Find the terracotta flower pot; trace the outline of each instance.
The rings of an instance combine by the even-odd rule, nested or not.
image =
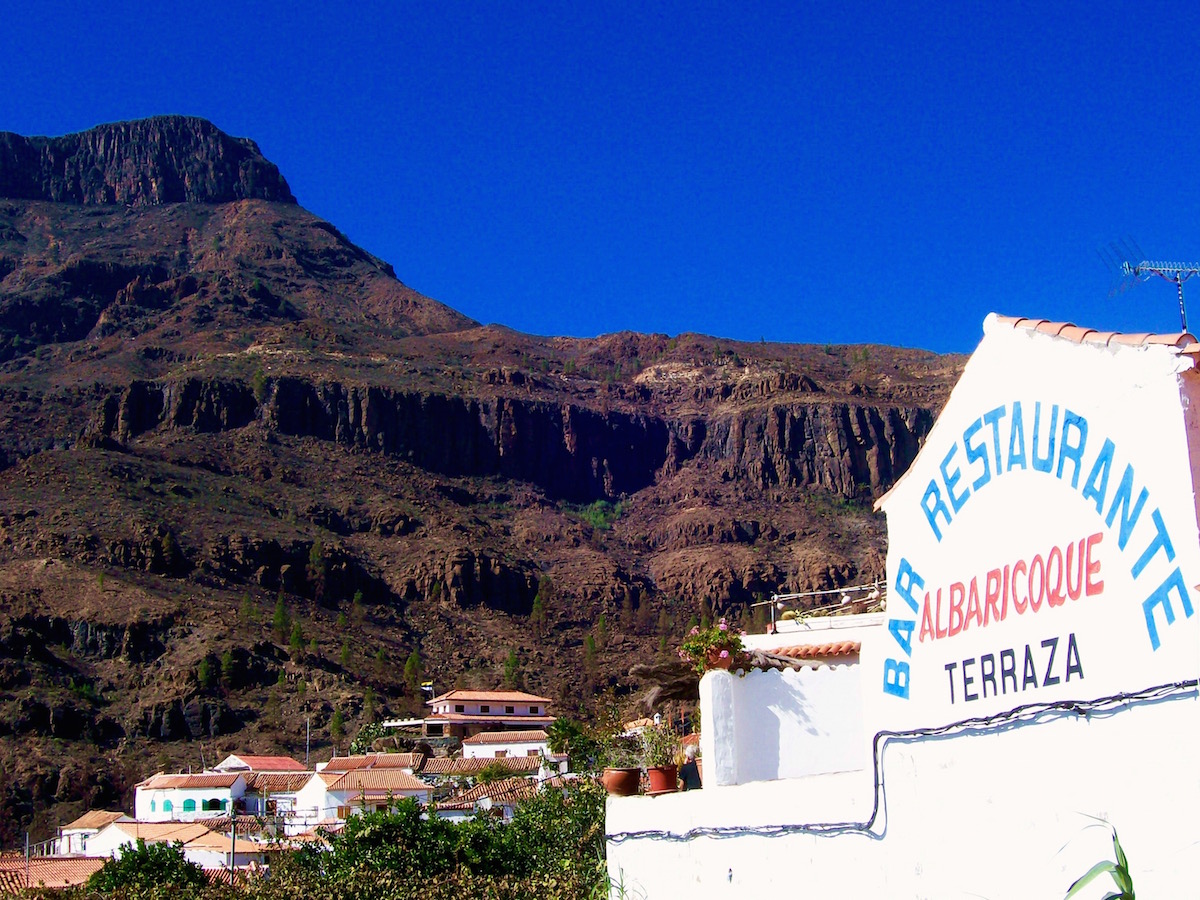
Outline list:
[[[604,768],[601,780],[608,793],[619,796],[629,796],[637,794],[640,784],[640,768]]]
[[[733,654],[727,652],[723,658],[721,655],[721,649],[713,648],[707,651],[705,659],[707,668],[717,668],[729,670],[734,660]]]
[[[678,790],[677,775],[677,765],[648,767],[649,793],[661,793],[674,791]]]

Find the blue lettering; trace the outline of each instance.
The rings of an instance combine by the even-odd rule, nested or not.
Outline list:
[[[1128,464],[1110,507],[1105,521],[1107,526],[1111,529],[1119,506],[1122,511],[1120,528],[1118,538],[1119,550],[1124,550],[1132,531],[1138,520],[1144,504],[1148,496],[1147,488],[1142,488],[1138,500],[1130,513],[1130,503],[1132,495],[1134,473],[1132,465]]]
[[[1106,438],[1099,454],[1088,476],[1082,491],[1082,498],[1093,500],[1098,514],[1102,514],[1115,448],[1112,440]]]
[[[990,425],[992,429],[993,446],[994,450],[995,470],[997,475],[1002,474],[999,422],[1007,413],[1005,406],[1000,406],[984,414],[982,418],[985,424]]]
[[[1014,401],[1013,408],[1012,430],[1010,436],[1007,467],[1005,471],[1011,471],[1016,465],[1023,469],[1027,468],[1021,401]]]
[[[1048,431],[1047,446],[1047,455],[1043,458],[1038,455],[1038,446],[1039,434],[1041,427],[1041,402],[1037,401],[1035,405],[1035,419],[1033,431],[1032,462],[1034,470],[1047,473],[1051,472],[1052,462],[1055,454],[1056,430],[1058,415],[1058,405],[1054,404],[1051,408],[1051,417]]]
[[[1156,531],[1153,539],[1134,565],[1131,571],[1134,578],[1138,577],[1159,549],[1164,550],[1168,563],[1173,562],[1175,555],[1173,545],[1166,530],[1160,511],[1157,507],[1152,514],[1152,518]]]
[[[926,515],[927,520],[939,543],[942,538],[942,533],[936,522],[936,516],[939,511],[944,516],[947,526],[951,521],[951,516],[942,498],[938,486],[935,481],[931,480],[922,498],[921,505]]]
[[[924,586],[924,581],[915,571],[906,558],[901,558],[898,568],[894,589],[898,595],[906,601],[914,613],[919,612],[919,605],[917,600],[914,596],[914,591],[920,591]]]
[[[986,446],[984,442],[977,446],[972,446],[971,441],[981,429],[983,424],[982,419],[977,419],[963,432],[963,441],[967,458],[970,464],[981,461],[983,465],[982,474],[972,483],[971,490],[977,491],[991,480],[991,473]]]
[[[970,489],[965,487],[962,493],[956,496],[953,489],[961,477],[961,472],[956,466],[952,475],[946,471],[958,448],[958,444],[954,443],[941,463],[940,469],[954,512],[958,513],[965,504],[970,495]]]
[[[904,699],[909,699],[909,663],[902,661],[897,661],[889,658],[885,660],[883,689],[885,693]]]
[[[1065,461],[1071,460],[1074,464],[1071,480],[1071,488],[1077,488],[1082,462],[1082,457],[1087,438],[1088,424],[1086,419],[1069,410],[1064,410],[1060,452],[1056,473],[1057,478],[1062,479]],[[1078,436],[1078,443],[1071,443],[1068,430],[1073,428]]]
[[[904,652],[906,656],[911,656],[911,638],[916,625],[915,620],[899,619],[891,619],[888,624],[888,630]]]
[[[1185,616],[1190,618],[1193,613],[1193,608],[1187,593],[1187,588],[1180,570],[1177,566],[1164,582],[1143,603],[1146,625],[1153,651],[1159,649],[1160,641],[1153,615],[1154,606],[1162,606],[1167,627],[1174,623],[1175,615],[1170,600],[1170,592],[1175,591],[1185,612]]]

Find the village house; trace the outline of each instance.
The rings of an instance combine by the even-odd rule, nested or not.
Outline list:
[[[463,758],[468,759],[478,758],[539,757],[549,753],[548,737],[545,731],[540,729],[521,731],[497,731],[479,732],[463,740],[462,745]]]
[[[704,789],[653,797],[609,797],[606,812],[607,858],[611,882],[647,900],[781,894],[799,884],[812,896],[1025,898],[1064,895],[1075,880],[1112,855],[1118,834],[1140,896],[1192,896],[1200,879],[1194,749],[1200,739],[1196,708],[1200,667],[1200,616],[1195,616],[1200,569],[1200,343],[1191,335],[1119,335],[1048,322],[988,316],[984,336],[913,464],[878,505],[888,516],[887,591],[884,614],[806,619],[746,643],[772,652],[772,665],[738,673],[710,669],[700,681]]]
[[[432,800],[432,787],[414,776],[398,768],[383,767],[379,768],[357,768],[344,772],[318,772],[312,775],[306,784],[296,794],[295,807],[287,824],[288,833],[292,833],[325,823],[347,820],[351,815],[393,809],[397,801],[410,797],[427,806]]]
[[[505,822],[511,821],[517,805],[522,802],[537,795],[539,788],[539,782],[529,778],[515,777],[492,782],[478,784],[461,793],[436,804],[436,812],[439,817],[456,822],[469,820],[479,814],[491,815]]]
[[[67,825],[60,827],[54,850],[55,855],[85,855],[89,852],[88,841],[97,834],[100,830],[118,819],[129,818],[122,812],[94,810],[84,814]]]
[[[518,691],[498,690],[494,691],[454,690],[425,701],[431,712],[423,721],[423,733],[430,736],[445,736],[466,738],[483,731],[521,731],[543,728],[553,722],[555,717],[548,711],[551,701],[547,698]]]
[[[136,785],[135,802],[135,818],[141,822],[187,821],[233,810],[235,802],[242,798],[246,790],[246,779],[243,774],[206,772],[198,774],[183,773],[175,774],[159,773]]]
[[[243,772],[275,774],[302,773],[308,771],[302,763],[288,756],[273,756],[242,754],[232,754],[213,767],[213,771],[222,773]]]

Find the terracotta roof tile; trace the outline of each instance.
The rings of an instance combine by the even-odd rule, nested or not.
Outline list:
[[[0,861],[0,894],[16,894],[28,887],[43,885],[47,887],[64,887],[81,884],[102,867],[108,857],[55,856],[30,858],[28,865],[28,882],[26,882],[26,862],[23,854],[19,854],[14,858],[6,854]]]
[[[62,830],[81,830],[100,829],[125,816],[124,812],[117,812],[98,810],[91,810],[69,824],[64,826]]]
[[[515,803],[536,796],[538,789],[537,782],[528,778],[507,778],[499,781],[476,785],[468,790],[437,804],[437,810],[448,810],[473,809],[481,799],[490,798],[493,803]]]
[[[546,742],[549,738],[544,730],[481,732],[465,740],[461,743],[474,745],[481,744],[516,743],[535,743]]]
[[[333,757],[325,766],[322,771],[327,772],[345,772],[357,769],[368,768],[419,768],[423,755],[419,753],[371,753],[342,757]]]
[[[195,822],[144,822],[119,820],[111,825],[131,838],[144,840],[148,843],[181,841],[185,843],[210,831],[206,826]]]
[[[314,773],[310,771],[286,773],[252,773],[246,776],[247,790],[263,793],[280,793],[297,791],[310,780]]]
[[[395,769],[357,769],[343,774],[327,788],[331,791],[430,791],[430,786],[411,775]]]
[[[855,656],[859,655],[861,648],[860,642],[850,641],[844,641],[815,645],[798,645],[773,649],[768,651],[774,655],[801,660],[837,658]]]
[[[239,773],[220,773],[211,772],[195,774],[181,773],[169,774],[159,773],[142,782],[136,786],[151,789],[197,789],[228,788],[233,786],[237,779],[244,777]]]
[[[478,774],[482,769],[490,765],[500,766],[514,772],[537,772],[542,761],[537,757],[504,757],[502,758],[483,758],[467,759],[431,758],[426,760],[420,774],[425,775],[454,776],[469,776]]]
[[[994,320],[997,324],[1034,331],[1055,336],[1078,343],[1097,343],[1105,345],[1118,344],[1137,346],[1151,344],[1173,346],[1181,349],[1197,343],[1197,338],[1189,333],[1138,333],[1124,334],[1116,332],[1101,332],[1077,326],[1072,323],[1054,322],[1043,319],[1034,319],[996,315]]]

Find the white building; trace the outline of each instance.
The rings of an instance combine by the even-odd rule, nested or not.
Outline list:
[[[1077,878],[1114,853],[1112,827],[1118,835],[1139,895],[1193,897],[1200,879],[1200,831],[1194,749],[1200,741],[1200,616],[1194,616],[1200,564],[1196,479],[1200,472],[1200,346],[1192,336],[1103,335],[1065,325],[994,317],[912,468],[880,503],[888,518],[888,597],[884,619],[861,630],[861,661],[792,671],[708,672],[701,681],[703,790],[660,797],[609,798],[606,825],[610,876],[630,895],[650,898],[771,895],[800,886],[808,896],[1061,898]],[[1104,875],[1082,897],[1099,897],[1114,886]]]
[[[454,690],[425,701],[431,711],[424,721],[423,730],[426,735],[444,735],[464,738],[483,731],[543,729],[556,718],[548,712],[551,701],[547,698],[518,691],[499,690],[495,691]]]
[[[296,793],[296,805],[287,827],[289,833],[296,833],[318,824],[346,820],[352,815],[394,808],[396,801],[410,797],[425,805],[431,802],[432,788],[421,780],[397,768],[360,769],[343,772],[318,772]]]
[[[231,811],[235,801],[241,799],[246,789],[245,777],[238,773],[165,774],[160,772],[136,786],[135,805],[135,818],[141,822],[189,821]]]
[[[548,737],[545,731],[539,729],[523,731],[480,732],[463,740],[462,745],[463,758],[469,759],[478,758],[539,757],[549,753]]]
[[[308,771],[304,765],[291,757],[283,756],[271,756],[244,754],[231,754],[214,767],[213,771],[226,773],[235,772],[247,772],[273,774],[301,773]]]
[[[55,855],[89,854],[88,842],[102,829],[115,821],[128,818],[123,812],[91,810],[67,825],[61,827],[55,847]]]
[[[228,868],[231,862],[237,867],[264,864],[269,847],[260,841],[241,835],[235,839],[227,832],[216,832],[196,822],[159,822],[151,823],[120,819],[111,823],[89,840],[89,855],[118,857],[140,840],[148,844],[161,843],[180,844],[184,858],[208,870]]]

